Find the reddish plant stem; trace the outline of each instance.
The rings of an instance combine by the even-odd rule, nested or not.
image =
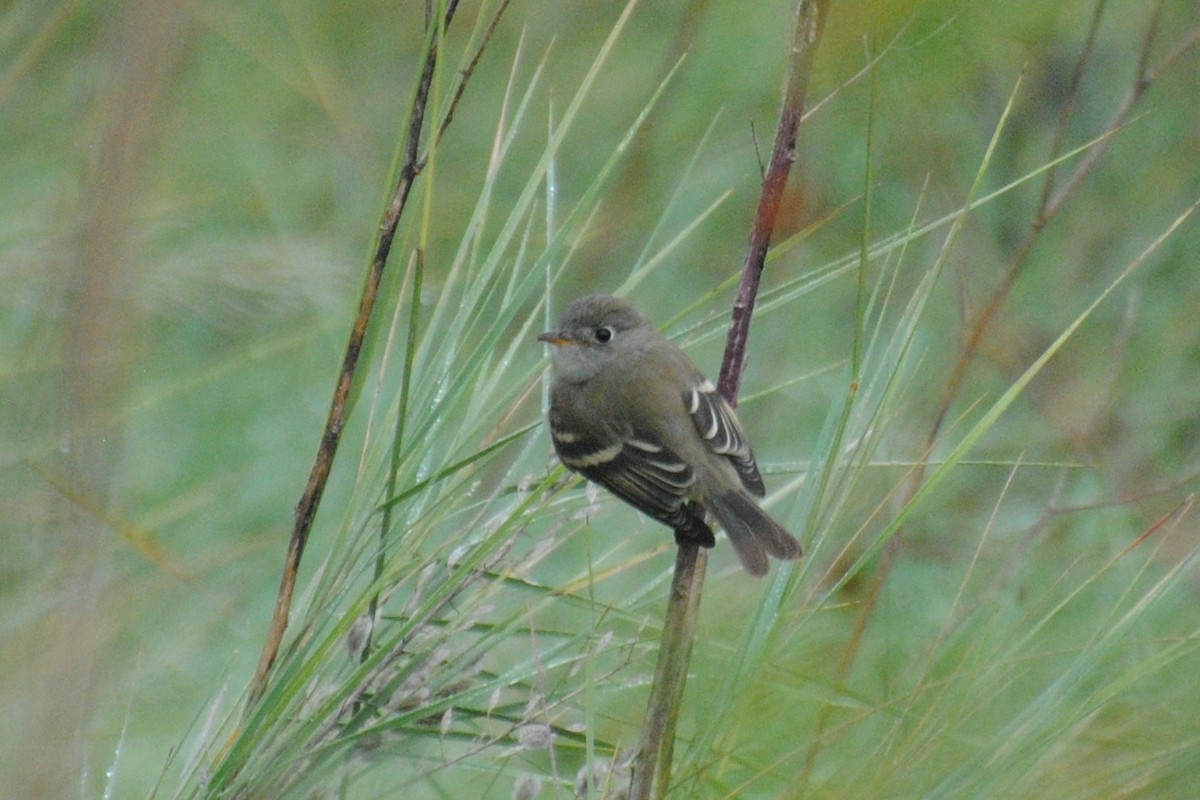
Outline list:
[[[766,258],[791,168],[797,157],[796,142],[817,48],[831,0],[801,0],[797,8],[790,50],[789,72],[774,144],[762,183],[762,187],[743,265],[742,277],[732,309],[731,323],[717,388],[731,404],[735,404],[744,368],[751,319]]]
[[[796,146],[798,131],[817,47],[831,0],[800,0],[796,10],[786,86],[775,142],[764,178],[735,303],[718,385],[723,396],[734,406],[745,362],[750,323],[763,267],[790,170],[797,157]],[[708,555],[696,543],[684,541],[680,544],[665,618],[658,660],[643,728],[641,745],[631,784],[630,800],[647,800],[664,797],[669,789],[676,728],[688,671]]]

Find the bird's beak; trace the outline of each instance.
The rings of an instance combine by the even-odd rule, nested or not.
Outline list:
[[[539,341],[555,345],[564,345],[570,343],[570,339],[567,338],[560,333],[555,331],[548,331],[538,335],[537,339]]]

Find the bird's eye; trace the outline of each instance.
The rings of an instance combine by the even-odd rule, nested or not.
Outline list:
[[[594,330],[594,337],[595,341],[601,344],[607,343],[613,338],[613,331],[607,327],[602,327]]]

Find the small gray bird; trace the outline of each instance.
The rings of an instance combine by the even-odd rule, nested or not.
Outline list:
[[[568,305],[554,329],[537,337],[550,345],[553,378],[550,390],[549,428],[555,449],[565,466],[600,484],[636,508],[673,528],[677,541],[692,540],[707,548],[716,543],[704,511],[711,512],[725,529],[746,571],[759,577],[768,571],[768,555],[787,560],[802,557],[800,542],[761,509],[751,495],[762,498],[766,491],[753,455],[733,410],[683,351],[663,337],[651,321],[625,300],[600,294],[583,297]]]

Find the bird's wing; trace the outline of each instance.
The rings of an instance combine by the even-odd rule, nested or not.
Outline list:
[[[550,429],[555,449],[564,465],[605,487],[638,509],[676,529],[692,526],[695,510],[689,506],[689,491],[695,482],[695,474],[690,466],[664,445],[637,431],[620,433],[609,430],[585,434],[567,429],[552,414]]]
[[[745,488],[754,495],[760,497],[765,494],[765,487],[749,444],[732,408],[708,380],[702,378],[699,383],[683,393],[683,401],[703,441],[710,451],[728,458],[735,468]]]

